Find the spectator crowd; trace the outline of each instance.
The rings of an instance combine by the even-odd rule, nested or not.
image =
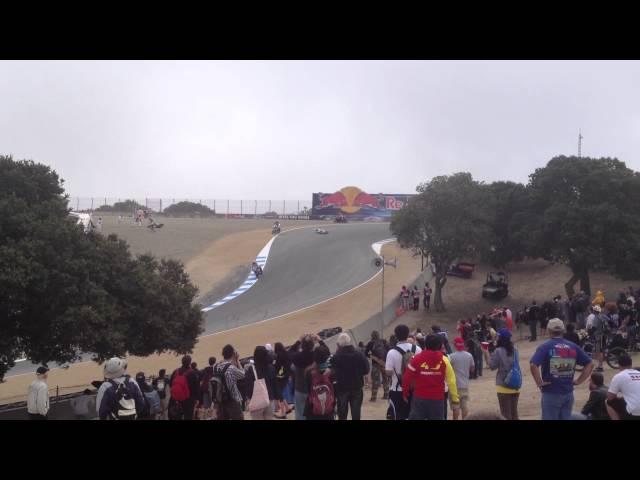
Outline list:
[[[558,296],[540,306],[534,301],[514,314],[506,305],[472,319],[459,320],[453,341],[435,324],[427,335],[419,329],[412,333],[407,325],[398,325],[388,340],[374,330],[367,345],[361,342],[356,346],[348,333],[338,333],[334,354],[319,335],[306,334],[288,348],[281,343],[256,346],[252,358],[241,361],[239,354],[231,344],[223,347],[220,361],[212,356],[201,370],[188,354],[170,374],[164,369],[149,377],[141,371],[130,377],[125,359],[113,358],[104,363],[103,380],[94,400],[89,390],[74,399],[72,406],[77,419],[96,418],[103,420],[242,420],[248,416],[254,420],[286,419],[293,413],[295,420],[361,420],[365,386],[371,390],[370,402],[377,402],[382,389],[381,400],[387,402],[386,418],[390,420],[446,420],[450,409],[454,420],[476,418],[518,420],[518,403],[523,380],[520,355],[513,341],[514,328],[527,323],[530,341],[545,338],[528,361],[531,377],[541,392],[541,419],[546,420],[569,420],[640,419],[640,372],[632,367],[631,357],[625,352],[617,357],[619,370],[607,387],[602,373],[604,351],[615,337],[625,338],[627,346],[634,345],[638,321],[635,293],[631,287],[613,302],[607,302],[601,290],[592,301],[582,291],[567,301]],[[30,419],[45,420],[49,409],[46,367],[40,367],[28,392],[28,413]],[[495,372],[496,405],[501,415],[472,405],[471,384],[488,369]],[[579,411],[574,408],[574,387],[589,381],[589,400]],[[416,286],[412,291],[403,288],[400,301],[408,307],[418,308],[420,296]],[[431,291],[427,283],[422,304],[428,309]]]

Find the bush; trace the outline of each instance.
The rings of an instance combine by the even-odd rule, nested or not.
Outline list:
[[[203,217],[215,215],[215,211],[205,205],[188,201],[183,201],[173,204],[165,209],[164,209],[163,213],[168,216],[199,216]]]

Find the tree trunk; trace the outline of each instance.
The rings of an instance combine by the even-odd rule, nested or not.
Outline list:
[[[565,283],[565,291],[567,295],[568,298],[572,298],[575,293],[574,288],[573,288],[580,278],[579,274],[576,273],[575,272],[567,283]]]
[[[581,290],[585,292],[586,295],[591,296],[590,283],[589,270],[585,268],[580,274],[580,286]]]
[[[434,302],[434,307],[437,312],[442,312],[446,311],[446,309],[442,299],[442,290],[447,280],[446,274],[446,270],[438,269],[436,273],[435,281]]]

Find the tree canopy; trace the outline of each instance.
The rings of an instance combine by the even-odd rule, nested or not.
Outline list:
[[[151,210],[140,204],[134,200],[124,200],[126,201],[117,202],[112,205],[103,205],[94,210],[97,212],[124,212],[128,213],[133,212],[139,209]]]
[[[170,216],[193,216],[195,215],[204,217],[205,216],[214,216],[216,212],[205,205],[198,203],[187,201],[183,201],[171,205],[163,210],[163,214]]]
[[[127,244],[113,235],[106,237],[94,232],[87,234],[68,215],[67,201],[59,176],[47,166],[0,156],[0,332],[0,379],[22,355],[37,363],[74,362],[84,352],[91,353],[94,360],[100,362],[114,355],[146,355],[168,351],[183,353],[191,351],[202,328],[202,312],[193,302],[197,293],[181,263],[171,260],[158,260],[150,255],[132,257]]]
[[[401,245],[412,249],[430,259],[435,268],[434,308],[438,311],[445,309],[442,297],[442,290],[446,283],[446,274],[454,260],[479,254],[488,251],[491,236],[490,225],[491,218],[487,209],[490,198],[486,191],[475,181],[469,173],[457,173],[453,175],[436,177],[429,182],[418,186],[418,195],[410,199],[407,205],[395,214],[391,223],[391,229]]]

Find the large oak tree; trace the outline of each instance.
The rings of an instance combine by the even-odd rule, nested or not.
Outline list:
[[[190,281],[181,263],[171,260],[158,260],[147,254],[133,258],[125,242],[112,235],[106,238],[98,233],[84,234],[82,227],[69,218],[67,200],[62,187],[63,181],[49,167],[29,161],[14,161],[11,157],[0,157],[0,379],[22,354],[36,363],[58,362],[63,363],[76,361],[83,352],[90,352],[94,360],[100,362],[111,356],[133,354],[142,356],[169,351],[184,353],[191,351],[202,328],[202,315],[199,306],[192,304],[198,290]]]

